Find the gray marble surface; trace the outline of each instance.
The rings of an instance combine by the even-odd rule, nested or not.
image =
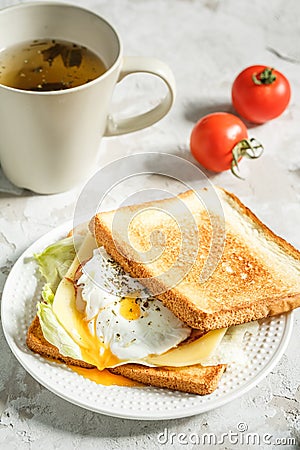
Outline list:
[[[289,109],[279,118],[260,127],[251,127],[250,133],[265,144],[265,154],[257,161],[245,161],[242,166],[247,181],[236,180],[229,172],[211,176],[213,182],[234,192],[248,205],[276,232],[300,249],[300,75],[300,2],[296,0],[273,0],[269,2],[240,0],[121,0],[84,0],[74,3],[87,7],[104,16],[114,24],[124,39],[125,54],[155,56],[164,60],[172,67],[176,78],[178,94],[174,108],[164,120],[148,129],[126,136],[103,140],[100,149],[99,166],[118,157],[144,151],[162,151],[175,154],[192,161],[188,147],[189,135],[193,125],[202,115],[215,111],[232,111],[230,104],[230,88],[235,75],[243,68],[252,64],[261,63],[276,67],[289,77],[292,88],[292,97]],[[0,374],[0,448],[5,450],[22,449],[115,449],[196,448],[193,444],[183,445],[178,441],[178,433],[214,433],[219,437],[224,433],[235,432],[238,423],[245,422],[250,432],[271,434],[273,445],[261,444],[262,449],[278,448],[295,449],[300,447],[299,403],[300,399],[300,311],[296,311],[294,327],[290,343],[282,359],[268,376],[246,395],[216,410],[190,418],[161,422],[144,422],[115,419],[81,409],[59,398],[41,386],[26,373],[11,353],[0,330],[1,365]],[[49,196],[43,196],[26,193],[20,196],[0,194],[0,294],[10,269],[17,258],[27,247],[46,232],[71,218],[81,186],[66,193]],[[149,105],[163,94],[161,85],[144,77],[134,76],[117,87],[113,101],[113,111],[121,110],[127,114]],[[158,435],[166,429],[171,433],[177,433],[173,443],[159,443]],[[246,445],[235,445],[227,440],[216,449],[251,448]],[[0,8],[17,2],[0,0]],[[282,440],[280,445],[274,445],[276,437]],[[299,444],[287,443],[291,437]]]

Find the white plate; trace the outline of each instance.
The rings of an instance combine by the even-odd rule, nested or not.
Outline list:
[[[64,399],[87,409],[104,414],[124,418],[147,420],[167,419],[184,417],[202,413],[225,404],[242,395],[262,380],[272,369],[281,357],[288,343],[292,328],[292,314],[282,315],[261,321],[258,334],[254,337],[248,335],[245,344],[245,350],[248,356],[248,362],[243,368],[233,365],[229,366],[222,378],[217,390],[210,395],[204,396],[193,395],[169,390],[150,387],[132,387],[102,386],[80,376],[63,365],[48,361],[39,356],[32,353],[26,346],[26,336],[27,330],[36,313],[36,303],[40,296],[40,291],[42,284],[36,277],[36,264],[31,258],[35,252],[39,252],[47,246],[65,236],[72,227],[73,223],[69,222],[45,235],[37,241],[24,252],[13,267],[5,285],[2,300],[2,322],[5,336],[10,347],[17,359],[30,374],[40,383],[48,389]]]

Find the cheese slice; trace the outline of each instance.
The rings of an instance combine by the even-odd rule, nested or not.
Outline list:
[[[75,274],[81,262],[85,261],[93,256],[93,251],[96,247],[96,243],[94,237],[88,232],[79,250],[65,276],[61,281],[56,291],[52,307],[54,313],[61,324],[71,335],[76,334],[76,324],[72,313],[70,314],[76,307],[76,301],[74,285],[73,286],[72,280],[74,280]]]
[[[95,241],[92,235],[88,232],[75,258],[65,276],[61,281],[57,289],[54,299],[52,308],[59,322],[74,341],[80,348],[83,360],[88,363],[93,364],[101,370],[105,367],[99,367],[99,358],[101,343],[89,331],[86,321],[84,321],[84,315],[77,309],[76,302],[76,294],[73,282],[75,274],[81,262],[82,262],[92,257],[93,251],[96,247]]]
[[[177,348],[172,349],[161,355],[153,355],[146,358],[146,362],[152,365],[159,366],[164,366],[179,367],[200,364],[213,354],[228,329],[226,328],[210,331],[200,338],[192,342],[178,346]]]

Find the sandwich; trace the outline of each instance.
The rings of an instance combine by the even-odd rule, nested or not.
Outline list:
[[[97,213],[91,220],[86,231],[77,233],[53,244],[35,257],[45,282],[37,308],[37,314],[28,330],[27,345],[34,352],[42,356],[65,364],[84,376],[95,371],[107,375],[112,384],[134,385],[138,383],[202,395],[209,394],[215,390],[228,364],[245,362],[243,347],[243,333],[256,333],[258,320],[290,311],[300,305],[300,252],[276,235],[232,194],[222,189],[216,189],[221,209],[209,202],[209,190],[205,189],[200,192],[188,191],[172,198],[123,207],[113,211]]]

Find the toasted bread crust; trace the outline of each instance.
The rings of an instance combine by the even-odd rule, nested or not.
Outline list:
[[[202,395],[208,394],[214,391],[217,387],[220,379],[226,367],[225,365],[212,366],[204,367],[199,365],[181,368],[151,368],[136,364],[127,364],[113,369],[108,369],[111,373],[122,375],[130,379],[149,385]],[[61,355],[56,347],[51,344],[44,338],[38,317],[36,316],[29,328],[27,335],[27,346],[34,352],[44,357],[58,362],[90,369],[95,367],[80,360],[78,360]]]
[[[239,198],[232,193],[222,188],[220,188],[224,193],[228,197],[240,208],[242,214],[244,214],[253,222],[264,231],[265,235],[271,240],[275,242],[283,251],[291,256],[296,259],[300,260],[300,252],[291,245],[291,244],[281,237],[277,235],[260,220],[250,209],[241,202]]]
[[[225,365],[209,366],[205,367],[200,365],[191,366],[180,368],[171,368],[161,367],[159,368],[147,367],[137,364],[127,364],[109,370],[113,373],[121,375],[144,384],[171,389],[201,395],[206,395],[212,393],[217,387],[221,377],[226,367]]]
[[[206,332],[213,329],[231,326],[287,312],[300,306],[300,297],[299,280],[297,286],[290,289],[284,286],[277,287],[277,280],[288,276],[282,272],[276,272],[276,267],[271,267],[264,277],[261,273],[264,268],[263,257],[253,269],[253,288],[249,288],[249,281],[245,281],[245,285],[249,290],[249,296],[243,303],[239,302],[233,303],[232,298],[222,299],[218,302],[217,294],[218,282],[213,286],[215,290],[212,297],[212,303],[217,306],[206,310],[191,300],[190,296],[186,295],[184,291],[180,291],[177,286],[162,293],[157,296],[174,314],[191,327]],[[143,279],[143,284],[151,290],[163,289],[161,282],[157,280],[145,265],[125,257],[126,251],[121,253],[117,250],[111,230],[106,221],[106,214],[113,214],[114,212],[100,213],[93,218],[90,224],[90,229],[99,244],[103,245],[108,253],[132,276]],[[248,208],[234,195],[224,190],[220,190],[223,194],[225,202],[231,206],[241,216],[245,216],[262,235],[265,241],[269,241],[285,255],[290,256],[299,266],[300,262],[300,252],[283,239],[279,237],[260,221],[252,211]],[[230,274],[226,274],[226,279],[221,277],[222,283],[218,285],[221,290],[226,283]],[[265,284],[262,289],[263,295],[257,295],[256,286]],[[186,198],[191,194],[187,192],[180,195],[181,198]],[[274,280],[268,280],[268,276],[272,278],[274,273]],[[236,298],[240,292],[236,288]],[[268,290],[267,282],[269,282],[270,290]],[[236,283],[237,277],[231,282]],[[295,278],[289,283],[292,285]],[[151,204],[158,204],[157,201]]]

